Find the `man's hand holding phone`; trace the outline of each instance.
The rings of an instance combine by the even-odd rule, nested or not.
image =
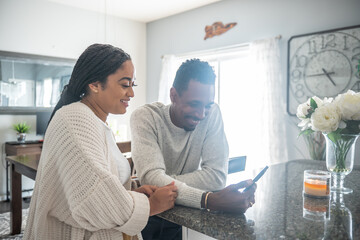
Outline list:
[[[208,195],[207,204],[207,208],[211,211],[223,211],[235,213],[245,213],[248,208],[252,206],[255,202],[255,198],[254,193],[256,189],[256,184],[252,185],[253,181],[251,179],[230,185],[222,190]],[[247,187],[251,185],[253,186],[249,190],[244,193],[238,190]]]
[[[253,184],[254,184],[262,177],[269,167],[267,165],[253,180]],[[246,187],[243,192],[247,191],[253,186],[251,185],[247,187]]]
[[[251,179],[234,184],[230,185],[222,190],[218,192],[212,193],[208,195],[207,204],[208,209],[217,211],[221,211],[241,213],[245,213],[248,208],[253,206],[255,202],[255,197],[254,193],[255,193],[257,187],[256,182],[261,178],[268,168],[267,166],[252,180]],[[243,192],[238,190],[244,188],[246,189]]]

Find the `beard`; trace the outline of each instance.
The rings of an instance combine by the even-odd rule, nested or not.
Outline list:
[[[191,127],[186,127],[185,125],[184,130],[187,131],[194,131],[196,127],[197,126]]]
[[[199,123],[195,125],[191,125],[190,123],[187,127],[186,125],[183,127],[185,131],[194,131],[196,127],[200,122],[200,120],[196,118],[189,116],[185,118],[191,119],[195,121],[199,121]]]

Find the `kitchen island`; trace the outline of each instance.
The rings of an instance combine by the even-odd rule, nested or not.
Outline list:
[[[301,160],[295,160],[285,163],[272,165],[257,184],[256,203],[244,214],[236,214],[216,212],[211,212],[180,206],[174,208],[159,215],[163,218],[180,225],[187,229],[201,233],[212,238],[229,240],[234,239],[347,239],[360,239],[360,165],[354,166],[353,170],[345,179],[345,186],[353,189],[353,193],[347,195],[331,193],[331,198],[325,199],[316,199],[303,196],[303,176],[304,170],[313,169],[326,170],[325,161]],[[244,172],[229,175],[228,184],[235,183],[244,179]],[[255,176],[260,169],[246,173]],[[183,240],[188,238],[184,235]]]

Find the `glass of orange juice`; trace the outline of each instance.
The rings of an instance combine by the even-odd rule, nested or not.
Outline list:
[[[303,189],[304,195],[308,197],[323,198],[329,198],[330,194],[330,184],[331,176],[330,172],[318,170],[305,170],[304,173],[304,185]]]

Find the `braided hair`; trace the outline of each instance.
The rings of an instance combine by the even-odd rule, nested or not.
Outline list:
[[[130,55],[125,52],[121,49],[108,44],[93,44],[86,49],[80,56],[75,65],[69,82],[64,88],[60,98],[51,115],[49,123],[57,110],[64,106],[81,100],[82,97],[87,95],[88,91],[88,85],[95,82],[99,81],[102,87],[105,87],[108,76],[116,72],[122,65],[126,61],[131,59]]]

